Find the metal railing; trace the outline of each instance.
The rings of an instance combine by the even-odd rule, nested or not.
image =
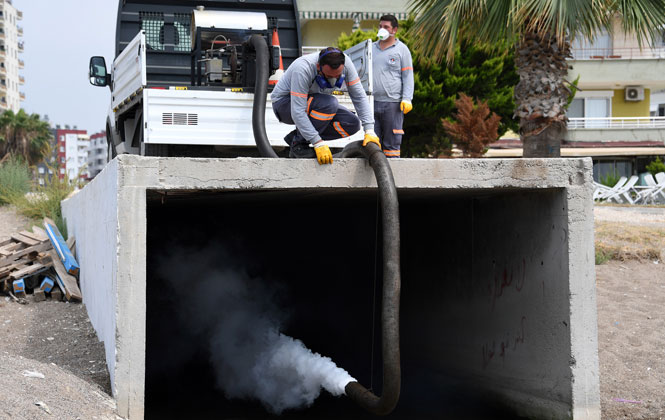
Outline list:
[[[319,51],[324,49],[328,47],[324,46],[303,46],[302,49],[302,54],[304,55],[314,53],[318,53]]]
[[[665,117],[616,117],[594,118],[591,117],[587,118],[569,118],[568,129],[655,129],[653,128],[661,129],[665,128]]]
[[[572,51],[573,59],[578,60],[606,60],[629,59],[665,59],[665,47],[651,48],[646,48],[646,47],[641,50],[638,48],[584,48],[580,49],[573,48]]]

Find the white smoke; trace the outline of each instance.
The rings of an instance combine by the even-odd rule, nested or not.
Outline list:
[[[343,395],[346,384],[355,380],[344,369],[338,368],[332,360],[306,348],[303,342],[280,333],[280,328],[284,315],[278,308],[276,301],[277,292],[274,282],[269,282],[249,276],[244,269],[229,267],[230,262],[239,263],[218,250],[180,250],[176,252],[179,260],[187,263],[172,266],[173,256],[165,256],[160,273],[177,292],[177,302],[180,318],[189,330],[207,338],[218,385],[228,398],[259,400],[269,411],[278,414],[288,409],[310,406],[320,394],[322,388],[335,396]]]

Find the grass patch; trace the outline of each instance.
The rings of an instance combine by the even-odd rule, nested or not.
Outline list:
[[[595,254],[596,264],[601,264],[610,260],[659,260],[665,257],[665,227],[657,227],[615,222],[596,222],[595,227]]]
[[[24,195],[29,191],[31,183],[30,171],[27,166],[21,161],[17,159],[10,159],[0,165],[0,205],[4,205],[10,203],[10,198],[19,195]]]
[[[4,187],[0,188],[0,199],[15,206],[18,213],[36,221],[40,222],[43,218],[47,217],[53,220],[62,234],[66,237],[67,229],[63,218],[60,204],[75,188],[75,184],[71,182],[67,179],[61,180],[54,176],[49,180],[45,180],[45,185],[38,185],[33,187],[32,192],[28,192],[28,188]],[[29,171],[23,163],[23,167],[29,178]],[[20,173],[20,169],[16,168],[16,173]],[[54,169],[53,173],[58,173]],[[28,187],[30,184],[28,177]]]

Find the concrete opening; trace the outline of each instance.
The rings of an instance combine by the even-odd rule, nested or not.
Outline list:
[[[431,190],[400,190],[402,289],[401,320],[402,395],[396,411],[387,418],[515,418],[514,411],[555,418],[572,405],[570,322],[566,191],[562,189]],[[250,278],[260,278],[274,301],[284,334],[302,340],[309,349],[327,356],[379,396],[381,392],[380,310],[381,282],[381,231],[376,190],[320,189],[231,192],[147,190],[147,276],[145,418],[269,418],[265,409],[257,402],[228,399],[217,388],[209,340],[195,330],[206,300],[225,287],[224,281],[215,282],[199,300],[184,300],[180,293],[205,280],[194,254],[220,255],[210,267],[241,266]],[[371,418],[346,397],[334,398],[324,391],[311,407],[282,412],[281,418]],[[172,266],[190,267],[192,275],[164,280]],[[531,407],[516,407],[510,401],[539,401]],[[221,307],[209,316],[217,317],[226,310]],[[257,286],[256,295],[265,293]]]

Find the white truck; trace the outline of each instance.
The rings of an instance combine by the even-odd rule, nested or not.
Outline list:
[[[272,0],[236,2],[224,1],[197,1],[193,8],[187,1],[154,3],[120,0],[116,33],[116,57],[109,73],[103,57],[91,57],[89,73],[90,81],[94,86],[109,86],[112,96],[106,123],[109,160],[122,153],[158,156],[258,156],[256,134],[252,122],[264,125],[270,147],[280,153],[287,147],[283,137],[295,127],[279,123],[273,112],[268,92],[258,80],[262,56],[249,40],[263,38],[268,48],[266,57],[273,84],[280,71],[280,57],[287,67],[301,52],[297,13],[295,0]],[[366,41],[346,51],[352,57],[368,96],[372,93],[371,41]],[[331,147],[340,148],[352,141],[362,139],[362,132],[350,137],[330,142]],[[338,101],[350,110],[354,109],[347,93],[340,91]],[[254,105],[264,94],[266,98],[264,107]],[[260,117],[256,109],[264,109],[263,123]],[[277,34],[281,45],[273,45]]]

